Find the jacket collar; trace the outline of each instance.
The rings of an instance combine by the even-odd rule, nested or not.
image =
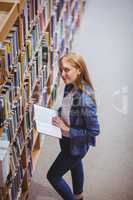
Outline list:
[[[72,84],[68,84],[65,86],[64,93],[64,97],[70,92],[74,89],[74,85]],[[76,94],[81,94],[82,92],[82,91],[79,87],[76,91]]]
[[[75,86],[71,83],[72,84],[67,84],[65,87],[64,92],[64,96],[66,96],[74,87]],[[93,91],[91,87],[86,83],[82,81],[82,83],[84,87],[88,92],[93,93]],[[78,88],[76,92],[76,93],[81,94],[83,92],[82,89]]]

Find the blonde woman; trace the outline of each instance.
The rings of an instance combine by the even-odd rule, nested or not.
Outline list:
[[[69,53],[60,58],[60,70],[61,76],[65,84],[64,96],[61,108],[59,110],[59,116],[53,118],[53,124],[61,129],[62,133],[62,139],[60,139],[60,143],[61,151],[52,165],[48,172],[47,177],[49,181],[61,197],[65,200],[83,200],[83,194],[84,174],[82,160],[86,154],[90,146],[95,146],[95,137],[100,133],[99,126],[97,117],[96,104],[95,100],[94,91],[85,62],[81,56],[75,53]],[[69,186],[64,179],[63,175],[70,170],[71,171],[73,190],[71,190]]]

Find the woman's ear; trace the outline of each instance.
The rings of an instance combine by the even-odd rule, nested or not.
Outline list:
[[[80,75],[81,74],[81,70],[79,69],[77,69],[77,74]]]

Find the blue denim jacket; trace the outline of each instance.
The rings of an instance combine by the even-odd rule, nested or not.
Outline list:
[[[85,155],[88,150],[90,145],[95,147],[96,141],[96,136],[100,133],[100,129],[97,116],[97,110],[96,105],[92,98],[84,91],[80,89],[78,89],[75,93],[73,97],[73,101],[72,106],[70,112],[70,130],[69,134],[70,136],[69,141],[70,139],[70,145],[69,149],[71,154],[76,156],[77,155]],[[73,88],[73,84],[65,85],[64,96],[68,94]],[[93,91],[89,85],[85,84],[84,85],[85,90],[86,90],[94,96]],[[60,141],[61,148],[63,151],[63,148],[64,136]],[[61,106],[58,111],[59,116],[61,116]]]

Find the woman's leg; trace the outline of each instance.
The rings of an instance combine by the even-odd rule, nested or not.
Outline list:
[[[47,174],[47,178],[52,185],[55,189],[62,197],[65,200],[75,200],[75,198],[70,188],[63,178],[62,177],[65,173],[71,169],[74,165],[76,165],[79,160],[78,158],[76,159],[61,152],[56,159],[49,170]]]
[[[73,186],[73,192],[74,192],[76,200],[77,199],[83,199],[83,190],[84,178],[84,174],[82,160],[80,160],[75,164],[77,165],[74,165],[71,169],[72,182]]]

